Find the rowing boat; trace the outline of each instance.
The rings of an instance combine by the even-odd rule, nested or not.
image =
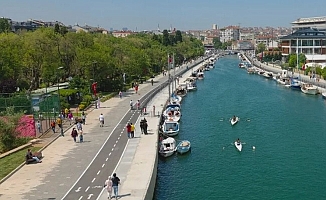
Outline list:
[[[241,152],[242,150],[242,143],[240,142],[235,141],[234,144],[237,149],[237,150]]]
[[[232,126],[236,124],[239,120],[239,117],[234,118],[236,119],[232,118],[231,119],[230,121]]]

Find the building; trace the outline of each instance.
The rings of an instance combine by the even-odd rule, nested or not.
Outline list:
[[[218,28],[217,24],[213,24],[212,26],[212,30],[218,30]]]
[[[234,40],[239,40],[240,35],[240,31],[239,26],[230,26],[220,29],[219,33],[220,39],[220,41],[224,43],[225,42],[231,41]]]
[[[326,31],[326,16],[322,17],[316,17],[304,18],[300,18],[290,24],[292,24],[292,31],[295,31],[303,29],[307,29],[311,28],[312,29],[316,29],[320,31]]]
[[[286,36],[280,38],[280,40],[282,51],[282,55],[286,56],[290,54],[301,53],[305,54],[307,62],[321,63],[325,63],[326,61],[326,32],[322,31],[319,31],[315,29],[300,29],[293,33]]]
[[[114,37],[126,37],[134,33],[131,31],[113,31],[112,34]]]

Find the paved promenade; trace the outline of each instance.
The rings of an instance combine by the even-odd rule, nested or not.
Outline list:
[[[140,85],[138,94],[135,94],[133,90],[129,90],[123,94],[123,99],[116,97],[102,103],[100,109],[96,109],[88,114],[86,120],[86,124],[83,128],[84,134],[84,143],[74,143],[70,135],[71,129],[65,133],[65,137],[60,137],[43,151],[43,163],[26,165],[0,185],[0,200],[19,199],[92,199],[96,199],[102,190],[104,181],[113,171],[117,171],[118,176],[122,179],[122,183],[121,192],[128,193],[128,184],[132,187],[132,183],[134,173],[129,173],[131,161],[126,159],[138,158],[140,154],[131,153],[136,151],[145,152],[152,151],[156,153],[155,149],[157,140],[157,131],[158,118],[149,117],[149,130],[151,134],[140,138],[135,138],[128,141],[124,128],[128,121],[135,123],[139,117],[140,113],[134,110],[130,110],[129,103],[131,99],[135,102],[138,99],[145,100],[147,94],[154,88],[163,82],[167,80],[167,76],[160,75],[154,78],[154,86],[149,82]],[[102,112],[105,117],[105,127],[99,127],[98,117]],[[136,123],[136,136],[139,136],[139,125]],[[133,197],[138,192],[130,191],[130,197]],[[156,111],[159,111],[161,104],[157,103]],[[167,93],[163,91],[163,98],[167,99]],[[152,166],[155,159],[149,157]],[[137,163],[131,168],[136,170]],[[183,70],[185,65],[176,71]],[[148,106],[148,111],[151,111],[150,107],[153,103]],[[141,143],[145,149],[139,148]],[[116,163],[120,163],[118,168]],[[148,169],[152,168],[148,165]],[[122,154],[126,156],[121,157]]]
[[[158,158],[158,132],[160,117],[151,115],[145,116],[149,126],[149,135],[141,135],[139,129],[139,124],[140,120],[137,120],[136,129],[136,138],[129,140],[126,150],[117,168],[116,172],[121,180],[121,184],[119,189],[119,193],[124,200],[152,200],[153,196],[153,192],[155,188],[156,174]],[[153,108],[154,105],[157,112],[162,113],[162,112],[169,96],[168,87],[166,87],[151,100],[148,104],[148,108]],[[191,75],[192,71],[197,69],[203,65],[199,64],[192,69],[183,74],[178,83],[182,82]],[[108,199],[106,190],[104,188],[98,200]]]

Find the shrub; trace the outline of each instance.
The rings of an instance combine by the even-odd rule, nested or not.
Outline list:
[[[85,106],[86,102],[81,102],[79,105],[79,110],[81,110],[81,111],[85,109],[86,108],[86,104]]]

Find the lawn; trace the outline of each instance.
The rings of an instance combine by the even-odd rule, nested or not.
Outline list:
[[[12,154],[7,156],[0,159],[0,164],[1,168],[0,173],[0,180],[3,178],[20,165],[24,162],[25,162],[25,156],[27,152],[27,149],[29,148],[33,151],[31,152],[37,152],[42,147],[28,147],[28,148],[23,149]]]

